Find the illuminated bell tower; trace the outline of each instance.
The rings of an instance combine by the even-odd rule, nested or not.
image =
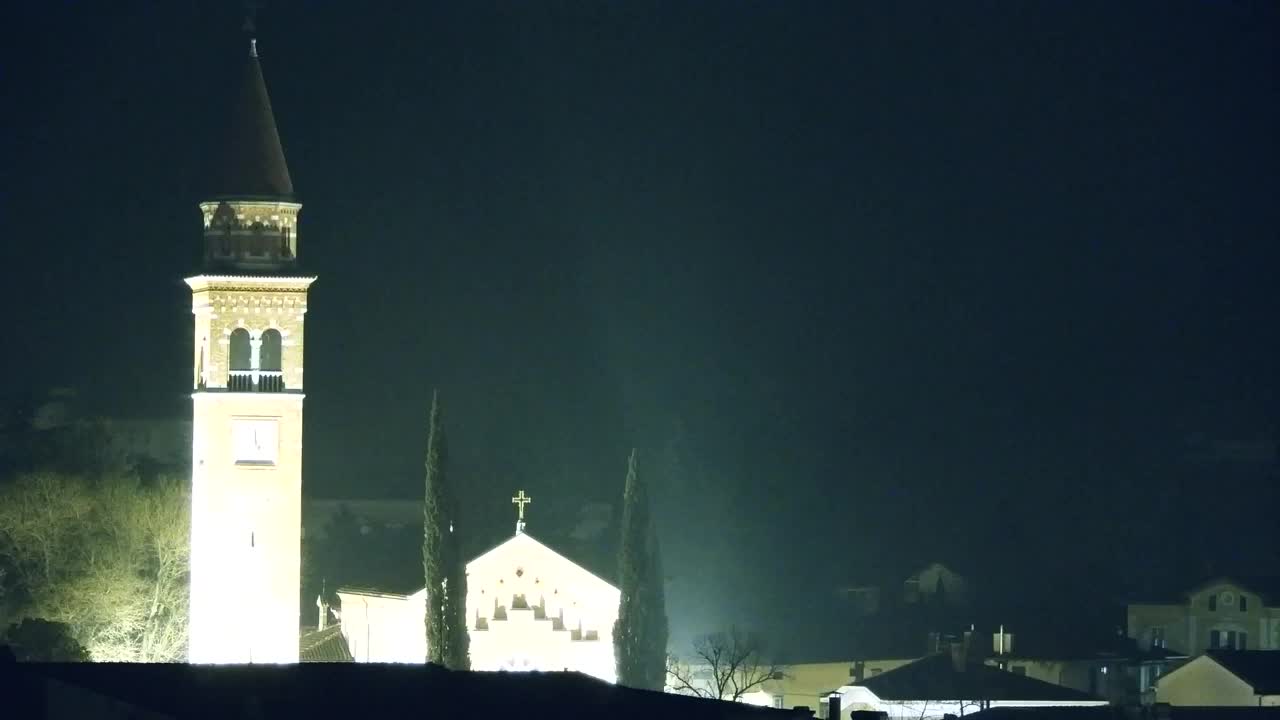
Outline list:
[[[200,204],[204,228],[203,273],[185,280],[192,290],[194,313],[192,503],[190,573],[189,658],[192,663],[291,663],[298,662],[300,564],[304,321],[308,288],[315,278],[299,274],[297,263],[299,211],[258,59],[256,40],[250,40],[228,142],[220,156],[212,198]]]

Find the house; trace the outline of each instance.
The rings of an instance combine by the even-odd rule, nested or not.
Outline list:
[[[971,659],[958,649],[952,652],[935,654],[855,684],[841,686],[838,690],[843,719],[850,711],[884,711],[889,718],[909,717],[924,720],[931,718],[941,719],[946,715],[966,715],[985,708],[1002,707],[1106,706],[1107,701],[1078,691],[1005,671]]]
[[[1127,608],[1127,634],[1145,648],[1164,648],[1191,656],[1213,649],[1280,650],[1280,578],[1217,577],[1184,592],[1167,597],[1129,604]]]
[[[954,646],[971,661],[1117,703],[1136,703],[1143,692],[1154,688],[1155,678],[1185,658],[1162,649],[1139,651],[1129,639],[1078,634],[1069,640],[1050,632],[1040,631],[1017,636],[1000,627],[996,632],[964,631],[954,636],[935,632],[881,637],[877,642],[845,646],[859,648],[863,652],[847,651],[840,660],[785,664],[782,677],[762,684],[757,702],[777,707],[818,706],[821,698],[838,686],[857,685],[937,653],[949,653]]]
[[[1127,638],[1114,636],[1109,638],[1083,636],[1067,639],[1055,633],[1027,633],[1025,640],[1001,629],[992,635],[992,645],[985,659],[986,664],[1020,675],[1070,688],[1120,704],[1136,704],[1143,694],[1153,690],[1157,679],[1187,657],[1162,648],[1141,649]]]
[[[1211,650],[1160,678],[1157,684],[1156,695],[1158,702],[1178,706],[1280,706],[1280,651],[1246,650]]]
[[[833,689],[859,681],[864,677],[875,677],[917,660],[917,656],[913,657],[879,659],[855,659],[826,662],[798,663],[783,666],[781,676],[763,683],[746,701],[779,708],[804,707],[816,708],[819,715],[826,712],[822,701]]]

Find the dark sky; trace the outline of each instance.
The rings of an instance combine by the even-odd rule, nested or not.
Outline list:
[[[1087,572],[1100,590],[1274,558],[1280,385],[1277,271],[1280,5],[1268,2],[475,2],[456,3],[269,2],[259,16],[261,60],[303,213],[299,253],[316,282],[308,314],[305,489],[313,497],[419,497],[428,392],[440,387],[467,511],[488,545],[511,522],[508,496],[520,486],[546,505],[620,498],[627,449],[635,445],[661,495],[681,633],[731,617],[766,618],[869,568],[939,558],[989,580],[1049,588]],[[1,68],[0,296],[6,312],[4,392],[73,384],[117,414],[189,413],[190,297],[180,278],[198,269],[202,183],[244,50],[235,2],[31,2],[8,10]]]

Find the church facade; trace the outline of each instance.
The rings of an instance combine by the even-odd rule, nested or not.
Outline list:
[[[467,611],[472,670],[504,671],[577,671],[611,682],[616,682],[616,668],[611,631],[617,618],[620,596],[618,589],[525,533],[521,522],[515,535],[467,564]],[[425,589],[408,594],[344,587],[338,591],[340,624],[352,656],[356,662],[423,663],[427,653],[425,634]]]
[[[299,211],[258,59],[255,40],[250,40],[238,98],[210,198],[200,204],[204,229],[203,272],[185,280],[191,289],[194,319],[189,644],[189,660],[194,663],[292,663],[298,661],[301,507],[304,320],[308,289],[314,278],[297,272]]]

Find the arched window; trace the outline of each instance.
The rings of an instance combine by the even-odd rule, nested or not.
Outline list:
[[[227,387],[230,391],[243,392],[252,390],[251,363],[251,345],[248,331],[242,328],[238,328],[231,332],[229,340],[229,372]]]
[[[282,372],[282,341],[280,332],[273,328],[264,331],[260,337],[259,358],[259,367],[261,371],[257,390],[267,392],[279,392],[284,390],[284,380]]]
[[[273,328],[264,331],[261,336],[259,368],[264,371],[279,371],[283,368],[281,364],[282,356],[282,339],[279,331]]]
[[[251,346],[249,332],[243,328],[237,328],[230,334],[230,350],[229,369],[233,371],[251,371]]]

